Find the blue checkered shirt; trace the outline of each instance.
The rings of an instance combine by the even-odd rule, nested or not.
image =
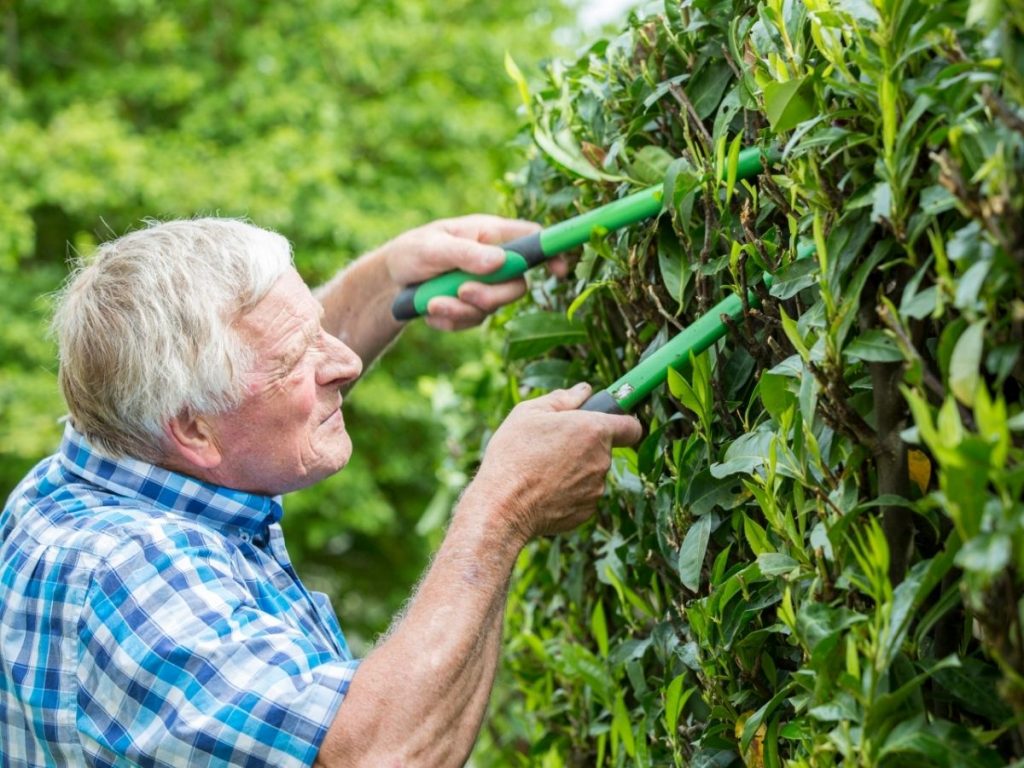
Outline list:
[[[357,669],[332,609],[322,594],[307,591],[294,572],[282,540],[280,499],[227,490],[137,460],[112,460],[97,452],[68,424],[58,453],[40,463],[12,493],[0,517],[0,765],[15,768],[30,766],[310,766]]]

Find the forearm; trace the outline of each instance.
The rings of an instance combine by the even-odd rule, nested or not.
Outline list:
[[[461,766],[470,752],[485,713],[499,653],[504,608],[510,572],[522,543],[511,536],[490,531],[481,523],[490,516],[470,508],[484,502],[467,491],[446,538],[407,613],[395,630],[361,665],[320,752],[320,766]]]
[[[392,317],[391,305],[400,288],[392,280],[382,253],[378,250],[362,256],[315,292],[325,311],[323,325],[328,332],[336,336],[359,355],[366,369],[399,334],[403,326]]]

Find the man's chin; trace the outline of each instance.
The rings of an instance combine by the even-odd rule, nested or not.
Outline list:
[[[351,438],[347,432],[343,430],[341,434],[333,443],[331,454],[332,455],[331,468],[326,476],[332,475],[340,471],[348,464],[353,452],[353,444]]]
[[[287,493],[305,489],[332,476],[343,469],[348,463],[351,457],[353,448],[349,435],[343,431],[341,435],[332,439],[328,446],[329,450],[322,452],[314,465],[308,467],[305,475],[296,479],[290,487],[280,492]]]

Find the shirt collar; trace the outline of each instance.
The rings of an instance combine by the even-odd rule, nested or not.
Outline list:
[[[92,445],[67,421],[59,452],[60,461],[71,472],[96,485],[122,496],[146,502],[160,508],[195,516],[215,528],[239,528],[258,534],[268,525],[280,521],[283,513],[280,496],[265,496],[214,485],[140,460],[125,457],[116,459],[108,456]]]

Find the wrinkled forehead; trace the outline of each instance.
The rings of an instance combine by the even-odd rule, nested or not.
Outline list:
[[[300,344],[311,335],[319,332],[323,308],[294,268],[290,268],[275,281],[271,289],[254,307],[237,318],[233,326],[243,340],[249,345],[259,358],[271,357],[287,353],[290,347]]]

